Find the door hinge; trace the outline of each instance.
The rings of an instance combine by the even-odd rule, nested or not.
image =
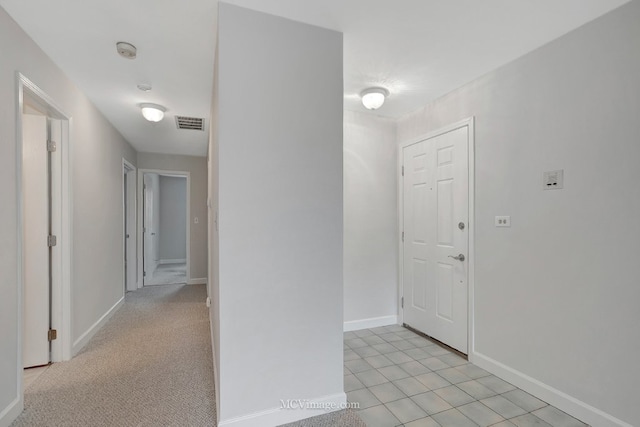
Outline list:
[[[146,272],[147,271],[143,272],[143,277],[146,277]]]
[[[53,247],[57,245],[57,236],[53,235],[49,235],[47,241],[49,247]]]
[[[402,176],[404,176],[404,166],[402,166]]]
[[[48,341],[52,341],[57,339],[57,330],[55,329],[50,329],[48,332]]]
[[[47,143],[47,151],[50,152],[55,152],[57,148],[56,142],[54,141],[48,140]]]
[[[401,308],[404,308],[404,297],[401,297]]]
[[[404,234],[405,234],[403,230],[402,235],[402,242],[404,242]]]

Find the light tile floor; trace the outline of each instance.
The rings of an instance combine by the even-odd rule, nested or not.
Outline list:
[[[187,282],[186,263],[175,263],[173,264],[160,264],[151,277],[145,279],[145,286],[152,285],[182,284]]]
[[[360,402],[358,414],[369,427],[394,427],[398,426],[415,427],[475,427],[479,426],[512,427],[585,427],[585,424],[478,367],[446,349],[398,325],[344,333],[344,382],[349,402]]]

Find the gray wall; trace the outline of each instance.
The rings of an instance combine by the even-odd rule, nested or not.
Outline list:
[[[207,159],[203,157],[173,155],[150,153],[138,153],[138,169],[153,169],[171,171],[179,171],[190,172],[191,179],[190,198],[190,209],[191,213],[190,224],[190,231],[191,279],[207,278],[207,168]],[[196,216],[199,220],[198,224],[193,223]]]
[[[342,34],[221,3],[219,13],[218,99],[219,103],[217,177],[211,180],[219,184],[219,285],[215,311],[219,316],[219,346],[215,350],[220,368],[218,417],[223,421],[267,410],[275,410],[271,415],[263,414],[261,425],[274,425],[265,420],[271,416],[306,417],[305,411],[279,411],[281,400],[297,396],[311,399],[329,396],[343,399],[342,332],[343,301],[342,276],[342,135],[343,131]]]
[[[219,376],[220,370],[220,314],[219,293],[220,289],[219,282],[219,232],[218,228],[219,184],[219,155],[218,150],[219,98],[219,64],[218,45],[216,44],[214,67],[213,94],[211,105],[211,115],[208,150],[208,232],[208,244],[209,254],[207,291],[212,303],[210,307],[209,315],[211,334],[215,386],[215,390],[220,390],[220,380]],[[220,408],[220,393],[216,392],[216,407]]]
[[[640,2],[635,1],[453,92],[399,121],[398,140],[405,141],[472,115],[476,117],[476,202],[475,349],[482,363],[495,367],[495,361],[632,425],[640,425],[640,409],[637,392],[640,369],[637,359],[640,351],[639,305],[640,249],[640,119]],[[542,171],[565,170],[565,190],[542,191]],[[506,230],[493,227],[495,215],[512,215],[512,227]],[[612,425],[590,412],[593,425]]]
[[[159,250],[160,254],[160,260],[175,260],[186,259],[186,235],[187,231],[186,227],[187,215],[186,209],[187,193],[187,182],[186,178],[166,176],[160,176],[159,191],[160,195],[159,202],[159,207],[160,221],[159,228],[160,246]],[[201,221],[205,221],[204,217]]]
[[[66,77],[4,11],[0,8],[0,50],[2,57],[0,64],[0,138],[3,154],[0,158],[0,230],[1,242],[0,249],[0,359],[0,414],[17,398],[17,324],[18,318],[16,180],[16,130],[17,96],[16,71],[20,71],[53,98],[67,114],[72,115],[72,169],[70,173],[73,197],[73,254],[71,294],[72,338],[74,342],[123,297],[124,289],[123,283],[124,265],[122,253],[123,243],[122,180],[122,157],[136,164],[136,153],[132,148],[87,99]]]
[[[395,121],[363,113],[345,111],[344,116],[344,322],[354,322],[383,317],[397,317],[397,286],[398,282],[397,237],[397,157]]]

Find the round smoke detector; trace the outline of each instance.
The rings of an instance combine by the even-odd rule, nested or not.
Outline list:
[[[140,91],[147,92],[151,91],[152,90],[152,86],[150,84],[142,83],[140,84],[138,84],[137,87]]]
[[[123,57],[129,59],[135,59],[137,54],[137,48],[133,45],[129,43],[125,42],[118,42],[116,45],[118,53]]]

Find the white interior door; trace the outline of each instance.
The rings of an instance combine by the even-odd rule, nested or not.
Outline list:
[[[39,366],[49,363],[49,349],[48,333],[50,321],[50,273],[49,250],[47,240],[49,233],[49,178],[47,156],[47,120],[45,116],[23,114],[23,189],[24,211],[23,271],[24,283],[23,332],[23,367]]]
[[[149,175],[144,175],[143,180],[144,185],[143,189],[143,259],[144,265],[143,284],[146,284],[148,279],[150,279],[153,272],[152,267],[152,223],[151,212],[153,204],[152,190],[148,176]]]
[[[143,255],[144,259],[144,284],[147,284],[147,280],[152,278],[157,268],[159,259],[159,238],[158,234],[159,224],[159,218],[158,214],[159,206],[159,199],[158,195],[159,183],[159,175],[147,173],[143,177],[143,181],[144,185],[143,190],[143,201],[144,205],[143,209],[144,241]]]
[[[404,227],[403,264],[404,323],[466,354],[468,337],[468,246],[469,190],[468,125],[403,148],[403,223]]]
[[[124,175],[124,186],[125,226],[125,264],[126,266],[125,273],[126,291],[133,291],[137,289],[136,236],[136,178],[135,180],[136,173],[135,169],[127,169]]]

